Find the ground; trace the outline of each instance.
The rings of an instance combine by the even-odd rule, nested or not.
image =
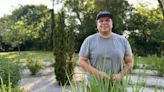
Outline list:
[[[34,76],[31,76],[29,70],[25,69],[22,75],[22,79],[20,83],[20,86],[26,90],[28,92],[70,92],[71,88],[72,87],[68,86],[63,87],[58,85],[55,79],[55,76],[53,71],[53,67],[48,67],[42,70]],[[159,77],[155,76],[157,72],[148,70],[146,74],[148,75],[145,77],[144,77],[146,80],[147,87],[144,88],[143,91],[139,91],[142,92],[154,92],[154,85],[160,86],[160,88],[163,88],[161,91],[162,92],[164,92],[164,82],[164,77]],[[78,65],[75,69],[74,80],[78,81],[80,84],[80,80],[85,77],[85,73]],[[137,69],[133,71],[132,75],[129,76],[133,79],[133,83],[137,82],[138,79],[137,79],[140,74],[143,74],[143,71],[138,69]],[[130,86],[127,87],[128,91],[128,92],[132,92],[132,87]],[[142,80],[143,79],[139,80],[142,81]]]

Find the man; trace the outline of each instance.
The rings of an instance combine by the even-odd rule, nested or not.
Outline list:
[[[79,56],[79,65],[86,70],[97,77],[98,78],[112,79],[111,78],[110,76],[113,75],[112,80],[117,81],[121,81],[122,78],[124,74],[128,73],[128,71],[132,68],[133,60],[131,48],[129,43],[127,39],[120,35],[116,34],[112,32],[113,26],[113,22],[112,20],[113,16],[110,12],[104,11],[101,12],[97,14],[96,20],[98,32],[86,38],[83,43],[80,49]]]

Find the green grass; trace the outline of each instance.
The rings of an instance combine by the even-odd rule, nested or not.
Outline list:
[[[151,64],[157,62],[161,60],[164,60],[164,57],[158,57],[154,55],[152,55],[147,57],[135,56],[134,60],[140,64]]]
[[[146,57],[135,56],[134,61],[134,66],[135,70],[137,68],[147,69],[152,70],[156,70],[158,74],[158,75],[162,77],[164,74],[164,57],[162,56],[163,57],[158,57],[154,55]],[[142,68],[141,66],[142,63]]]
[[[26,60],[30,57],[36,58],[40,60],[46,60],[50,61],[54,60],[53,52],[49,51],[21,51],[20,55],[19,57],[19,52],[15,51],[16,52],[0,52],[0,56],[3,57],[11,59],[16,60],[19,58],[20,58],[20,61],[25,62],[26,62]],[[152,65],[157,62],[160,61],[164,61],[164,57],[161,57],[161,58],[154,55],[153,56],[143,57],[139,56],[135,56],[134,59],[135,64],[143,64]],[[74,56],[73,60],[76,61],[78,60],[78,54],[74,54]]]
[[[0,52],[0,56],[3,57],[8,58],[14,60],[18,60],[20,57],[20,61],[22,62],[26,62],[28,58],[32,57],[33,58],[41,60],[44,60],[53,61],[54,59],[53,53],[49,51],[21,51],[20,55],[19,56],[19,52]]]
[[[136,56],[134,58],[134,63],[135,65],[142,64],[144,68],[149,69],[154,69],[155,67],[154,66],[158,65],[156,64],[162,61],[163,63],[164,61],[164,57],[158,57],[154,55],[151,56],[146,57]]]
[[[21,51],[19,56],[19,52],[15,51],[13,52],[0,52],[0,57],[3,57],[14,60],[14,61],[18,61],[19,57],[20,58],[20,62],[25,62],[29,59],[27,58],[33,58],[44,61],[54,61],[54,59],[53,52],[49,51]],[[77,61],[78,59],[78,54],[74,54],[74,56],[73,61]]]

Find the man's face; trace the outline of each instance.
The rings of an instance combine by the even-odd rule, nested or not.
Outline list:
[[[107,34],[111,32],[112,30],[113,24],[112,23],[112,19],[108,17],[100,17],[97,21],[97,28],[99,32],[103,34]]]

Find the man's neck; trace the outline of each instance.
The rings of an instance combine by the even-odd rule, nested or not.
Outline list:
[[[107,34],[103,34],[99,32],[100,37],[105,38],[111,38],[112,34],[112,32],[111,32]]]

